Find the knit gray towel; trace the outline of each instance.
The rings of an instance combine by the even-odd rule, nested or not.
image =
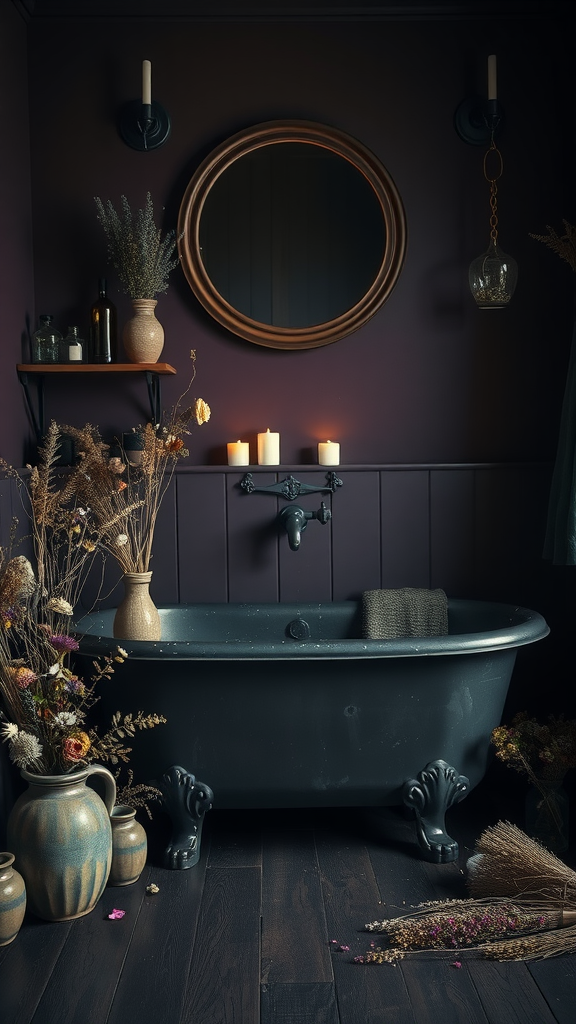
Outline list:
[[[442,589],[401,588],[365,591],[362,596],[362,638],[377,639],[387,639],[412,636],[423,637],[448,634],[447,596]]]

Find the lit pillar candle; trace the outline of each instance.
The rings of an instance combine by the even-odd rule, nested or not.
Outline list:
[[[151,105],[151,60],[143,60],[142,67],[142,105]]]
[[[249,465],[249,443],[238,440],[237,442],[231,442],[227,444],[227,450],[228,464],[232,466],[245,466]]]
[[[273,432],[268,428],[266,432],[258,434],[258,465],[278,465],[280,462],[280,442],[279,433]]]
[[[339,465],[340,459],[340,444],[329,440],[325,442],[318,442],[318,461],[320,465]]]
[[[488,58],[488,100],[497,100],[497,60],[496,55],[490,55]]]

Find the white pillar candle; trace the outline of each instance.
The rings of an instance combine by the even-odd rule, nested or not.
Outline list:
[[[325,442],[318,442],[318,461],[320,465],[339,465],[340,461],[340,444],[329,440]]]
[[[143,60],[142,67],[142,105],[151,105],[151,60]]]
[[[238,440],[237,442],[231,442],[227,444],[227,450],[228,464],[231,466],[245,466],[249,465],[249,443]]]
[[[488,58],[488,100],[497,100],[497,59],[496,55],[490,55]]]
[[[273,432],[268,428],[266,432],[258,434],[258,465],[278,465],[280,462],[280,442],[279,433]]]

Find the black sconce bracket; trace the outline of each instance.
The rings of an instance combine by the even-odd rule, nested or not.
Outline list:
[[[474,145],[481,145],[489,143],[492,138],[502,127],[504,120],[504,113],[501,105],[498,100],[489,100],[485,98],[475,96],[464,100],[457,108],[454,115],[454,126],[457,133],[464,142]]]
[[[119,126],[119,132],[125,143],[135,150],[146,151],[158,148],[166,141],[170,134],[171,128],[171,123],[169,115],[161,105],[154,101],[150,104],[144,104],[140,101],[136,100],[125,104],[120,113]]]
[[[283,480],[274,484],[259,487],[254,484],[253,476],[250,472],[245,474],[238,485],[247,493],[267,493],[292,500],[301,494],[310,493],[334,493],[339,487],[343,486],[343,481],[332,471],[326,474],[327,485],[322,486],[310,485],[298,481],[294,476],[290,475]]]

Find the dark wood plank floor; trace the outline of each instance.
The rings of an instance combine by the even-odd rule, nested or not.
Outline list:
[[[502,816],[497,801],[480,788],[449,814],[450,831],[462,844],[459,864],[429,865],[418,856],[413,823],[395,809],[376,814],[325,810],[238,812],[212,810],[207,816],[199,866],[179,873],[158,867],[169,824],[160,814],[148,826],[150,860],[138,883],[126,888],[108,888],[93,914],[74,922],[51,924],[27,916],[16,941],[0,950],[0,1024],[380,1024],[573,1024],[576,995],[576,955],[532,963],[495,964],[466,953],[457,969],[451,953],[420,954],[394,965],[368,966],[352,963],[354,956],[367,950],[371,936],[361,930],[368,920],[400,913],[421,900],[465,895],[463,867],[479,832]],[[114,907],[126,910],[122,920],[107,919]],[[156,896],[145,893],[151,880],[160,887]],[[351,947],[338,952],[336,944]]]

